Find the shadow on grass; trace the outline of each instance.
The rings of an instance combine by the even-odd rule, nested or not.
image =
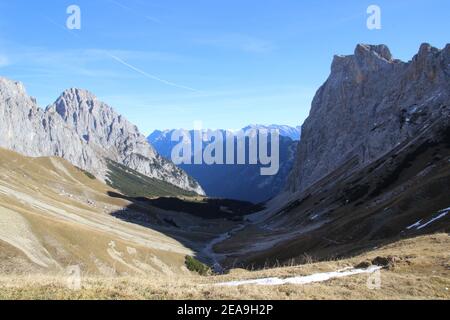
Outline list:
[[[247,202],[223,199],[206,199],[199,201],[193,201],[172,197],[163,197],[152,199],[144,197],[130,197],[114,192],[108,192],[109,197],[124,199],[133,203],[136,204],[136,208],[142,208],[142,206],[149,206],[161,209],[167,211],[177,212],[181,214],[188,214],[208,220],[217,219],[226,219],[241,220],[243,216],[257,212],[263,209],[262,205],[257,205]]]
[[[211,241],[234,228],[238,225],[245,222],[245,216],[262,210],[265,207],[246,202],[223,199],[216,199],[188,200],[172,197],[163,197],[151,199],[144,197],[132,197],[115,192],[110,191],[107,196],[125,200],[131,203],[126,208],[113,212],[111,215],[126,222],[136,224],[159,232],[176,240],[186,247],[196,253],[194,257],[204,263],[210,263],[209,259],[202,253]],[[192,220],[192,224],[188,223]]]

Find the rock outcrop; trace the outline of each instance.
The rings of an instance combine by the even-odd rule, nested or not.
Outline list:
[[[303,125],[302,132],[302,139],[299,145],[296,162],[288,183],[288,189],[293,192],[302,191],[329,174],[348,161],[356,159],[358,164],[347,170],[349,174],[381,157],[401,143],[412,137],[440,117],[449,117],[450,109],[450,44],[441,50],[426,44],[421,45],[419,52],[410,62],[404,62],[394,59],[386,45],[364,45],[360,44],[356,48],[353,56],[335,56],[331,69],[331,74],[328,79],[318,91],[313,101],[310,115]]]
[[[139,133],[138,129],[106,104],[100,101],[90,92],[78,89],[68,89],[59,97],[55,103],[47,107],[45,111],[39,108],[35,100],[27,95],[24,86],[20,83],[0,78],[0,146],[32,157],[41,156],[58,156],[91,173],[102,180],[106,179],[108,168],[105,159],[110,159],[147,176],[170,183],[182,189],[204,194],[199,184],[172,163],[159,156],[143,135]]]

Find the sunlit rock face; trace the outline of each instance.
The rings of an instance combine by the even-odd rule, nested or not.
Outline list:
[[[100,101],[91,93],[85,90],[77,89],[66,90],[55,102],[44,110],[40,109],[34,99],[28,96],[22,84],[0,77],[0,147],[16,151],[28,156],[58,156],[66,159],[75,165],[90,172],[100,179],[105,180],[107,173],[106,158],[122,164],[147,176],[168,182],[183,189],[203,194],[203,190],[200,185],[172,163],[159,156],[143,135],[139,133],[138,129],[106,104]]]
[[[293,192],[302,191],[348,161],[356,158],[358,165],[348,169],[348,173],[372,162],[391,150],[397,145],[420,132],[423,128],[432,125],[435,120],[441,117],[449,117],[450,107],[450,44],[441,50],[424,43],[418,52],[409,63],[394,59],[386,45],[364,45],[360,44],[356,48],[354,54],[349,56],[335,56],[329,77],[318,91],[313,101],[310,115],[302,127],[302,139],[299,146],[294,167],[288,180],[288,189]]]

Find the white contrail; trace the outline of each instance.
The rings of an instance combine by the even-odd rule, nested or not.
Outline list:
[[[112,54],[105,50],[104,49],[105,54],[121,64],[144,76],[148,78],[162,83],[170,86],[191,91],[198,93],[201,93],[201,91],[193,88],[165,80],[154,75],[148,73],[132,65],[120,58]],[[48,17],[44,17],[45,19],[56,26],[62,28],[66,31],[73,36],[78,38],[79,39],[83,39],[78,35],[69,31],[68,29],[49,18]]]
[[[113,0],[107,0],[107,1],[116,5],[122,8],[127,10],[137,16],[155,23],[162,23],[157,19],[149,16],[145,16],[137,12],[130,7],[127,6],[117,1]]]
[[[105,52],[106,54],[118,62],[127,67],[149,78],[160,82],[167,85],[188,90],[199,93],[202,92],[198,90],[190,87],[171,82],[158,77],[154,75],[148,73],[130,64],[118,57],[106,51]]]

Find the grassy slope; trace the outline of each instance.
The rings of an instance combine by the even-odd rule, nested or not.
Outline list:
[[[181,299],[185,298],[190,299],[450,299],[450,267],[449,260],[450,238],[448,234],[436,234],[401,241],[363,254],[350,259],[307,264],[301,266],[270,269],[254,272],[234,269],[229,275],[204,277],[196,276],[120,277],[113,278],[87,277],[82,279],[82,289],[78,291],[68,290],[65,277],[47,277],[43,276],[27,277],[0,277],[0,299]],[[266,277],[286,277],[333,271],[347,266],[351,266],[380,257],[395,256],[396,262],[389,268],[381,271],[381,289],[370,290],[367,286],[368,275],[357,275],[345,278],[335,279],[320,283],[305,285],[287,285],[271,287],[261,286],[221,287],[213,285],[218,282]]]
[[[64,272],[65,267],[79,264],[83,272],[94,275],[107,274],[119,275],[149,273],[187,273],[184,262],[186,254],[190,254],[191,250],[172,238],[152,229],[123,221],[111,215],[129,206],[130,202],[125,199],[113,198],[107,195],[115,190],[92,178],[62,159],[56,158],[29,158],[10,151],[0,149],[0,274],[36,273],[51,274]],[[40,266],[36,261],[47,263],[47,267]]]
[[[202,197],[179,196],[180,198],[149,199],[129,197],[119,194],[117,190],[104,184],[60,158],[29,158],[0,148],[0,274],[60,274],[67,266],[80,265],[83,272],[93,275],[156,274],[189,274],[185,262],[186,255],[202,252],[202,248],[215,237],[235,227],[240,222],[233,219],[236,215],[240,217],[243,212],[229,212],[229,208],[241,208],[241,203],[216,200],[211,203]],[[158,182],[156,193],[149,183],[154,183],[137,175],[126,173],[124,169],[113,171],[125,180],[130,179],[139,186],[132,192],[148,195],[150,191],[158,195],[163,191],[171,195],[179,191]],[[173,209],[174,204],[192,208],[191,212],[182,212]],[[213,216],[205,220],[201,216],[215,209]]]

